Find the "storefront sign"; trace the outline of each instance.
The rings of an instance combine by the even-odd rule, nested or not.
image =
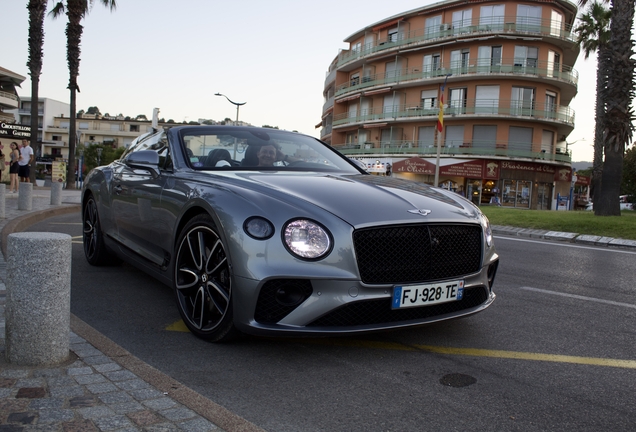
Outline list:
[[[456,176],[472,178],[482,178],[484,161],[473,160],[471,161],[443,166],[440,167],[440,174],[444,176]]]
[[[407,159],[397,162],[393,165],[393,172],[421,174],[428,175],[435,175],[435,165],[432,163],[424,159],[416,157],[411,158]]]
[[[62,161],[54,161],[52,164],[52,182],[60,182],[62,183],[66,181],[66,163]]]
[[[577,178],[576,185],[587,186],[589,186],[591,183],[591,177],[587,176],[577,175]]]
[[[5,138],[14,138],[19,139],[30,138],[31,134],[31,127],[23,125],[17,124],[0,123],[0,137]]]
[[[544,164],[539,164],[510,161],[501,161],[501,169],[505,169],[521,171],[548,173],[553,174],[555,181],[571,181],[572,172],[571,168],[560,167]]]

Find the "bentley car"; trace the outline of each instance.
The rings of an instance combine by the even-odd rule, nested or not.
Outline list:
[[[223,126],[182,126],[154,129],[136,139],[116,162],[93,169],[87,176],[82,191],[83,246],[87,261],[96,266],[125,260],[172,287],[180,315],[192,334],[211,341],[226,341],[240,334],[307,336],[343,335],[413,326],[475,314],[490,306],[496,297],[492,290],[498,262],[489,221],[474,204],[454,192],[389,176],[369,174],[363,168],[318,139],[297,133],[267,128]]]

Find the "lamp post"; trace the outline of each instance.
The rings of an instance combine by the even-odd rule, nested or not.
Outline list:
[[[246,102],[240,103],[234,102],[231,100],[226,96],[224,94],[216,93],[215,96],[221,96],[225,97],[228,101],[236,106],[236,122],[238,126],[239,114],[239,107],[245,104],[246,104]]]

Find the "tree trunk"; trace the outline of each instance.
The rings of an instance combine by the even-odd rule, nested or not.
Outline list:
[[[37,166],[35,162],[36,158],[40,151],[41,140],[38,140],[39,118],[39,82],[41,73],[42,65],[44,34],[43,26],[46,9],[47,0],[30,0],[27,7],[29,11],[29,34],[28,38],[29,48],[29,59],[27,64],[31,80],[31,111],[30,109],[31,120],[30,124],[31,128],[30,144],[34,153],[34,162],[31,167],[30,174],[30,179],[31,183],[35,183],[36,171]]]
[[[595,201],[595,195],[600,196],[603,165],[603,152],[604,146],[603,137],[603,128],[605,112],[605,106],[604,102],[606,98],[605,94],[607,81],[607,67],[608,61],[607,59],[608,51],[606,47],[600,46],[598,50],[597,59],[596,94],[595,129],[594,142],[593,166],[590,190],[592,201]]]
[[[75,168],[76,164],[75,157],[75,153],[76,143],[78,139],[76,131],[76,119],[77,115],[76,102],[76,93],[80,91],[76,81],[79,74],[79,67],[81,50],[80,46],[83,29],[81,22],[86,10],[85,3],[81,0],[67,0],[67,13],[69,21],[66,28],[67,38],[67,58],[69,69],[70,110],[69,133],[69,147],[67,185],[67,189],[75,189]]]
[[[634,96],[634,65],[631,32],[633,26],[634,10],[634,0],[612,0],[611,34],[609,43],[611,72],[608,76],[608,81],[606,97],[605,133],[604,145],[605,159],[602,176],[600,197],[594,202],[594,211],[596,216],[613,216],[620,215],[620,208],[619,199],[622,177],[624,150],[631,141],[633,132],[631,102]]]

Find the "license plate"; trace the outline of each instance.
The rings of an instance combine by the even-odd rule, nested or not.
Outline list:
[[[393,291],[392,309],[415,307],[437,304],[461,300],[463,298],[464,280],[457,280],[455,281],[446,281],[433,284],[417,285],[395,286]]]

